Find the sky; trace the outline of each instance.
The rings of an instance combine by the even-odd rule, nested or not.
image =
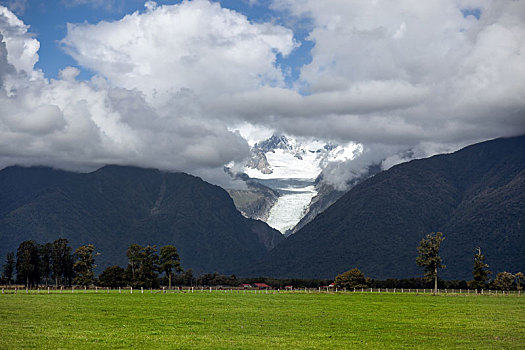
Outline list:
[[[0,168],[13,165],[43,165],[78,171],[90,171],[106,164],[131,165],[191,173],[228,188],[232,180],[222,171],[225,164],[244,164],[254,138],[277,132],[300,138],[312,138],[334,143],[356,142],[363,145],[363,155],[349,162],[332,164],[325,170],[326,181],[340,187],[370,164],[381,164],[384,169],[406,160],[452,151],[477,141],[525,134],[525,2],[517,0],[403,0],[399,1],[307,0],[141,1],[133,0],[0,0]]]

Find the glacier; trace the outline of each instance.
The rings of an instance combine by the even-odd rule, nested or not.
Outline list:
[[[316,189],[315,182],[328,162],[340,162],[354,159],[362,150],[362,145],[351,143],[344,145],[333,146],[320,140],[310,140],[301,142],[295,139],[281,136],[273,136],[269,139],[261,142],[254,145],[254,151],[264,152],[272,173],[264,173],[256,168],[245,167],[244,171],[249,177],[278,192],[279,197],[269,213],[267,224],[284,234],[293,229],[297,224],[308,212],[311,201],[318,193]]]

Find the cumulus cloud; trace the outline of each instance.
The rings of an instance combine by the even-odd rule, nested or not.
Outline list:
[[[50,165],[73,170],[92,170],[105,164],[120,164],[159,168],[165,170],[201,173],[210,180],[223,178],[223,164],[233,161],[239,162],[248,155],[249,147],[245,140],[236,132],[230,131],[224,122],[199,112],[198,97],[182,83],[180,89],[170,90],[169,103],[157,104],[152,89],[141,90],[130,84],[117,84],[96,74],[90,81],[78,81],[79,68],[65,67],[59,74],[59,79],[44,79],[42,74],[34,69],[39,43],[28,32],[28,27],[5,7],[0,7],[0,77],[2,83],[0,93],[0,167],[16,164],[29,165]]]
[[[266,23],[256,24],[249,22],[245,16],[204,0],[185,1],[178,5],[153,6],[150,2],[146,3],[147,11],[142,13],[136,12],[123,18],[119,21],[94,24],[68,24],[68,35],[62,41],[65,48],[81,65],[99,73],[117,86],[144,91],[149,100],[164,103],[172,93],[184,89],[189,89],[203,98],[224,94],[256,89],[261,86],[282,86],[284,79],[281,70],[275,65],[277,53],[287,56],[296,46],[291,29]]]

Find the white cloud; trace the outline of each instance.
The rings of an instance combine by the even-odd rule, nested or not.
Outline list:
[[[37,52],[40,46],[39,42],[28,33],[29,26],[25,25],[18,17],[5,7],[0,5],[0,33],[2,36],[2,41],[5,43],[7,51],[7,61],[16,68],[19,73],[23,72],[28,75],[33,77],[38,73],[33,71],[33,67],[39,58]]]
[[[309,87],[310,95],[298,103],[298,97],[290,95],[289,105],[301,105],[303,109],[294,106],[292,114],[288,107],[274,108],[271,112],[274,117],[292,115],[299,132],[307,132],[299,115],[322,117],[332,130],[350,129],[342,123],[352,122],[355,132],[348,136],[358,141],[381,142],[385,139],[398,139],[400,144],[404,143],[403,127],[409,136],[413,130],[421,135],[412,139],[413,145],[425,141],[465,142],[525,132],[525,59],[525,3],[520,1],[418,1],[406,0],[398,2],[384,1],[307,1],[274,0],[274,7],[287,10],[296,16],[308,16],[314,23],[309,39],[316,43],[312,51],[312,62],[301,69],[302,85]],[[482,14],[479,20],[471,16],[463,17],[462,9],[478,8]],[[316,101],[313,114],[309,101]],[[375,130],[375,137],[366,130]],[[312,130],[318,130],[314,121]]]
[[[67,50],[81,65],[99,73],[117,86],[142,90],[150,100],[167,101],[172,93],[184,89],[189,89],[203,97],[255,89],[261,86],[279,86],[283,84],[283,73],[275,65],[277,52],[287,56],[295,46],[292,30],[266,23],[258,24],[250,23],[245,16],[204,0],[184,1],[180,5],[164,6],[149,6],[145,13],[136,12],[114,22],[101,22],[97,24],[68,24],[68,33],[62,42]]]
[[[171,95],[169,112],[167,107],[157,108],[149,102],[146,94],[137,89],[116,86],[112,82],[97,76],[88,81],[76,81],[79,71],[76,67],[65,67],[59,74],[59,79],[46,80],[33,66],[39,58],[35,50],[39,44],[27,31],[28,27],[4,7],[0,7],[0,32],[2,40],[0,44],[0,109],[0,167],[16,164],[29,165],[50,165],[73,170],[92,170],[104,164],[134,165],[175,171],[200,172],[211,180],[222,179],[223,165],[231,161],[239,161],[248,155],[248,144],[238,133],[229,131],[225,123],[197,113],[199,108],[192,108],[196,96],[191,91],[183,90]],[[178,110],[176,106],[186,106]]]

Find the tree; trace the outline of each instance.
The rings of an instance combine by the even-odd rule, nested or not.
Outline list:
[[[69,280],[69,284],[71,284],[71,280],[73,276],[73,265],[72,250],[67,239],[59,238],[53,242],[52,252],[51,257],[52,271],[55,278],[56,288],[59,284],[62,278]]]
[[[426,279],[430,281],[434,280],[434,294],[437,294],[438,268],[445,268],[446,266],[442,264],[442,260],[439,254],[440,246],[444,239],[442,232],[438,232],[436,233],[432,232],[426,236],[426,239],[423,239],[417,249],[420,255],[416,258],[416,262],[418,266],[424,267],[425,272],[424,275]]]
[[[492,284],[495,289],[497,289],[505,291],[512,289],[513,283],[514,283],[515,277],[512,273],[506,272],[499,272],[496,277]]]
[[[18,280],[21,282],[25,282],[27,288],[34,284],[39,282],[40,277],[39,270],[39,253],[38,246],[34,240],[29,240],[21,243],[18,248],[17,253],[16,268]]]
[[[76,275],[74,278],[74,283],[80,285],[86,286],[94,283],[94,277],[93,268],[96,268],[95,261],[95,256],[94,252],[95,248],[93,244],[84,245],[76,249],[75,254],[77,260],[76,261],[73,266],[73,269]]]
[[[46,287],[48,286],[49,280],[51,273],[51,259],[53,247],[53,243],[45,243],[47,244],[39,245],[40,259],[40,266],[39,266],[41,278],[45,278]]]
[[[369,281],[359,269],[355,268],[345,272],[337,276],[335,280],[334,285],[339,288],[364,288],[368,287],[370,281]]]
[[[484,262],[485,257],[481,252],[481,248],[478,247],[478,251],[474,258],[473,276],[473,280],[469,282],[469,287],[476,289],[479,293],[482,289],[486,289],[488,277],[491,273],[487,268],[490,266]]]
[[[132,284],[136,282],[135,273],[136,267],[137,267],[139,263],[139,259],[140,251],[142,248],[140,245],[136,244],[131,244],[129,248],[127,249],[126,254],[128,258],[128,268],[131,272],[131,280]]]
[[[139,263],[140,267],[138,271],[139,272],[138,276],[139,282],[138,286],[142,286],[148,288],[157,287],[158,285],[159,258],[155,244],[154,246],[147,245],[141,249],[139,256]]]
[[[183,270],[180,264],[180,259],[179,255],[175,246],[171,245],[167,245],[160,248],[160,271],[165,272],[168,279],[168,288],[171,289],[172,285],[172,278],[173,272],[182,272]]]
[[[15,261],[14,254],[13,252],[9,252],[6,257],[6,261],[3,268],[3,275],[6,283],[10,285],[13,281],[14,279]]]
[[[125,280],[125,270],[121,267],[116,265],[107,268],[101,273],[99,277],[99,281],[102,286],[109,287],[122,287],[126,285]]]
[[[128,260],[129,260],[127,272],[128,276],[131,272],[131,285],[138,287],[144,287],[149,288],[158,286],[158,282],[159,258],[157,252],[156,246],[151,246],[149,245],[142,247],[136,244],[132,244],[127,251]]]

